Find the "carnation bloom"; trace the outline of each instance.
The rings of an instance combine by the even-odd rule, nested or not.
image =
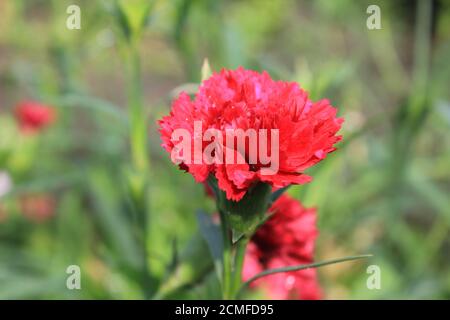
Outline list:
[[[316,221],[316,210],[304,208],[299,202],[284,194],[269,208],[272,215],[265,224],[258,229],[248,245],[245,257],[243,271],[243,281],[247,280],[263,270],[296,265],[309,264],[313,262],[314,246],[316,237],[318,233],[315,225]],[[316,268],[275,274],[264,277],[252,282],[252,286],[262,288],[271,299],[321,299],[321,291],[317,279]]]
[[[275,81],[266,72],[260,73],[240,68],[236,70],[224,70],[213,75],[202,83],[193,101],[184,91],[173,103],[171,113],[159,121],[163,148],[172,155],[177,143],[173,137],[174,130],[183,129],[191,133],[190,144],[193,146],[198,145],[198,134],[195,130],[195,123],[201,122],[201,137],[209,129],[219,130],[225,139],[227,130],[248,129],[259,131],[263,129],[269,131],[278,130],[277,171],[270,174],[264,172],[268,166],[258,159],[257,163],[250,163],[254,145],[260,148],[263,142],[258,135],[256,143],[246,142],[244,149],[224,147],[224,152],[244,160],[240,163],[196,163],[184,161],[179,162],[172,160],[193,175],[197,182],[204,182],[210,174],[215,176],[218,182],[218,187],[225,192],[228,200],[240,201],[251,186],[260,181],[270,184],[274,188],[280,188],[292,184],[303,184],[311,181],[311,177],[303,173],[305,170],[325,158],[327,154],[335,150],[334,146],[342,137],[336,135],[344,119],[336,118],[337,110],[331,106],[328,100],[313,102],[308,98],[308,94],[295,82]],[[209,143],[202,139],[200,146],[204,152]],[[273,149],[267,152],[274,153]]]
[[[47,127],[52,123],[53,123],[56,117],[55,110],[51,107],[44,105],[34,101],[23,101],[16,106],[15,111],[16,118],[23,133],[34,133],[38,132]]]

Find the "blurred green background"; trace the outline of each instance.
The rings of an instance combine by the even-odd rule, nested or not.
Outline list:
[[[326,299],[387,299],[450,299],[450,84],[450,1],[384,1],[204,0],[104,1],[0,0],[0,170],[12,179],[12,189],[0,198],[0,298],[123,299],[150,297],[144,293],[165,282],[164,273],[180,261],[177,254],[197,231],[196,212],[199,208],[212,212],[215,205],[204,196],[203,187],[171,163],[168,155],[161,149],[156,121],[169,112],[171,99],[181,90],[192,90],[200,80],[202,60],[207,56],[213,69],[244,67],[256,70],[267,70],[273,78],[300,82],[313,99],[329,98],[345,119],[339,150],[308,172],[315,178],[310,185],[292,187],[289,192],[306,205],[318,208],[320,234],[317,244],[316,261],[356,254],[373,253],[374,257],[365,261],[340,264],[317,269]],[[130,152],[129,132],[133,85],[128,78],[133,52],[139,54],[143,112],[139,117],[147,123],[145,145],[148,161],[142,168]],[[58,111],[58,120],[50,129],[35,137],[22,137],[13,118],[13,107],[26,98],[53,105]],[[198,279],[174,298],[218,298],[217,285],[211,275]],[[81,30],[66,29],[67,7],[75,3],[81,7]],[[79,265],[82,271],[81,290],[68,290],[66,268],[70,265]],[[381,290],[368,290],[366,269],[371,263],[381,267]],[[381,8],[381,30],[368,30],[366,8],[375,3]],[[136,202],[132,190],[144,190]],[[148,253],[142,261],[142,247]]]

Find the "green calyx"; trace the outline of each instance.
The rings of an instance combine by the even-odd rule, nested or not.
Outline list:
[[[271,186],[265,183],[259,182],[250,188],[242,199],[239,201],[228,200],[224,191],[220,190],[217,186],[217,182],[214,178],[210,178],[208,181],[216,195],[218,209],[222,212],[223,216],[227,219],[227,223],[231,230],[233,243],[237,241],[243,236],[250,237],[255,232],[257,228],[266,218],[266,213],[271,203]]]

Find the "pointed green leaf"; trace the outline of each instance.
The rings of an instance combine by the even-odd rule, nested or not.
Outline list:
[[[120,26],[125,36],[129,40],[138,37],[141,33],[148,20],[148,16],[153,5],[153,1],[147,0],[118,0],[116,7],[116,15]]]
[[[198,223],[200,231],[207,244],[214,262],[215,268],[219,279],[222,281],[222,276],[223,272],[222,267],[223,245],[223,239],[222,241],[221,231],[219,226],[213,223],[211,216],[201,211],[197,215]]]
[[[289,184],[288,186],[281,188],[272,193],[271,198],[271,203],[275,202],[290,186]]]
[[[171,260],[168,266],[168,269],[173,271],[175,269],[179,262],[179,255],[177,242],[177,238],[175,237],[174,236],[172,243],[172,255]]]
[[[185,286],[196,283],[212,270],[213,266],[213,262],[209,255],[205,254],[208,249],[205,241],[200,234],[195,234],[188,242],[180,254],[179,261],[174,271],[168,270],[168,273],[161,283],[161,285],[158,290],[153,299],[161,299],[170,295],[176,292]]]
[[[254,281],[263,277],[274,274],[278,273],[287,272],[298,271],[311,268],[315,268],[333,264],[360,259],[372,257],[374,255],[368,254],[364,255],[352,256],[336,259],[330,260],[304,265],[298,265],[272,269],[266,270],[254,276],[247,281],[243,283],[241,287],[240,292],[248,286]]]

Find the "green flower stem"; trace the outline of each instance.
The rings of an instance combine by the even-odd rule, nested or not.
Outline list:
[[[138,49],[135,44],[131,43],[128,47],[128,82],[128,99],[130,115],[130,121],[131,153],[133,165],[139,172],[144,172],[148,169],[147,138],[147,119],[142,101],[142,88],[140,68],[140,59]]]
[[[242,272],[247,245],[249,241],[249,237],[243,236],[236,244],[235,261],[233,273],[232,294],[233,300],[238,298],[237,294],[239,293],[242,281]]]
[[[224,212],[219,210],[221,222],[221,228],[223,239],[223,268],[222,287],[222,291],[223,299],[226,300],[231,299],[231,282],[232,278],[231,257],[232,246],[231,245],[230,229],[229,229],[227,220]]]
[[[133,41],[128,43],[126,48],[127,52],[127,90],[130,125],[130,142],[131,156],[132,182],[130,186],[133,201],[133,205],[137,215],[139,232],[139,240],[141,244],[142,256],[142,280],[145,298],[152,297],[153,287],[153,282],[151,278],[147,257],[148,249],[147,245],[148,233],[147,203],[148,179],[148,171],[149,165],[147,145],[147,119],[142,100],[142,87],[140,67],[140,58],[137,43]]]
[[[413,80],[411,93],[412,105],[408,115],[412,118],[411,121],[416,122],[420,120],[426,108],[427,108],[432,104],[427,104],[426,101],[428,97],[428,91],[430,87],[429,75],[432,21],[432,17],[433,5],[432,1],[421,0],[417,2],[416,13],[416,20],[414,46],[413,75],[412,73]]]
[[[221,219],[221,227],[223,239],[223,266],[222,289],[223,299],[227,300],[232,299],[236,299],[241,287],[242,279],[242,270],[244,262],[245,254],[249,238],[244,236],[237,242],[233,245],[231,238],[231,230],[225,215],[226,214],[219,210]]]

